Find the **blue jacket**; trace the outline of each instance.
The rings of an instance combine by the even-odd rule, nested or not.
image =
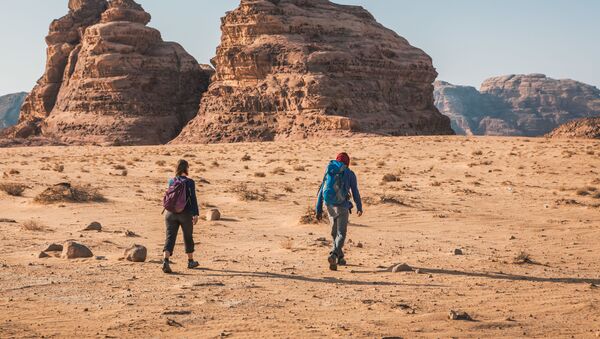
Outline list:
[[[177,179],[183,179],[185,178],[186,182],[186,186],[188,199],[184,212],[190,213],[193,216],[199,216],[199,209],[196,194],[195,181],[187,177],[177,177]],[[175,178],[169,180],[169,187],[173,185]]]
[[[345,187],[349,187],[352,194],[352,198],[356,204],[358,212],[363,212],[363,208],[360,194],[357,182],[357,178],[354,172],[350,169],[346,169],[346,173],[343,177]],[[323,206],[324,200],[323,195],[324,181],[320,186],[316,208],[316,213],[323,213]],[[353,205],[348,199],[345,204],[345,205],[350,211],[353,207]]]

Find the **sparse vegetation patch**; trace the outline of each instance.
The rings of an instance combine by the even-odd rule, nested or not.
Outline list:
[[[22,196],[23,192],[29,187],[27,186],[22,184],[12,183],[3,183],[1,184],[0,185],[0,191],[2,191],[11,196]]]
[[[61,183],[50,187],[45,190],[37,196],[36,195],[35,201],[39,203],[49,204],[61,202],[83,203],[88,202],[106,202],[107,200],[98,190],[88,185],[84,186],[76,186],[69,183]]]

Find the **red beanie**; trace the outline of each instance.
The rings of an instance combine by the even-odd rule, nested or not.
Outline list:
[[[348,167],[350,166],[350,158],[348,154],[344,152],[337,155],[336,160],[343,163]]]

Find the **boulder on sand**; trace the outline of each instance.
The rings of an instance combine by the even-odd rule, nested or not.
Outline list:
[[[125,252],[125,256],[126,260],[133,262],[145,262],[147,255],[147,248],[141,245],[134,244],[132,247],[128,248]]]
[[[449,319],[452,320],[458,320],[469,321],[473,321],[473,319],[468,313],[461,311],[450,310],[449,313]]]
[[[95,222],[95,221],[91,223],[82,231],[98,231],[98,232],[102,231],[102,226],[99,222]]]
[[[216,221],[221,219],[221,214],[219,210],[217,209],[212,209],[208,211],[206,215],[206,220],[209,221]]]
[[[88,258],[93,257],[93,253],[89,248],[84,245],[77,243],[73,241],[67,241],[63,246],[63,250],[60,258],[67,259]]]

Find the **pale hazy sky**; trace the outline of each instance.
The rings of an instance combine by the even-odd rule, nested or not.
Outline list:
[[[337,3],[361,5],[370,10],[379,21],[431,55],[440,74],[439,79],[455,83],[478,86],[486,77],[516,73],[543,73],[556,78],[569,78],[600,86],[600,0],[336,0]],[[67,13],[67,0],[0,0],[0,95],[20,91],[29,91],[43,72],[45,60],[45,38],[50,21]],[[179,42],[202,63],[208,63],[218,43],[220,18],[227,11],[236,7],[240,0],[138,0],[154,16],[150,25],[161,30],[164,39]]]

